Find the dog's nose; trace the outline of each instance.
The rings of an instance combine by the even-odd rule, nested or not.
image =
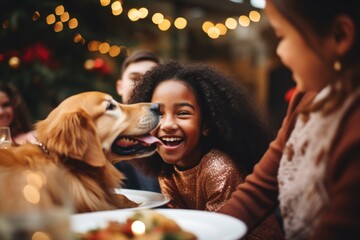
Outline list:
[[[160,105],[157,103],[152,103],[150,107],[150,110],[158,115],[160,115]]]

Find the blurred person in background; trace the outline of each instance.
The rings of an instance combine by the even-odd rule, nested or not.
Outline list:
[[[14,144],[22,144],[28,140],[33,139],[32,130],[32,126],[29,113],[25,103],[22,97],[16,87],[12,83],[0,82],[0,127],[10,127],[12,138]]]

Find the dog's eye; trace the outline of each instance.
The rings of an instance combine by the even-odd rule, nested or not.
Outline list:
[[[110,102],[109,102],[106,108],[106,110],[112,110],[116,109],[116,105]]]

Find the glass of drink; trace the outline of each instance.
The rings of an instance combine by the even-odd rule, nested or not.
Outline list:
[[[8,127],[0,127],[0,149],[7,149],[11,147],[12,143],[10,128]]]

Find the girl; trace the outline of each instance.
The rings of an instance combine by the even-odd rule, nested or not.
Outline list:
[[[254,164],[267,147],[268,141],[268,134],[252,107],[243,89],[236,85],[224,76],[208,67],[200,65],[182,65],[176,62],[170,62],[156,68],[144,76],[143,81],[136,87],[130,103],[141,102],[155,102],[160,104],[161,120],[157,128],[153,133],[163,143],[158,146],[157,153],[145,161],[141,161],[140,165],[158,176],[161,192],[170,197],[169,207],[215,211],[219,209],[229,197],[239,183],[243,181],[246,175],[251,172]],[[258,229],[252,233],[252,238],[271,239],[281,238],[281,232],[273,215]]]
[[[359,125],[360,117],[360,70],[360,32],[359,4],[354,0],[320,0],[315,2],[310,0],[267,0],[266,11],[270,22],[280,40],[277,49],[277,53],[285,65],[292,70],[293,77],[297,85],[298,93],[294,96],[277,137],[254,170],[253,174],[248,176],[244,184],[240,184],[230,199],[219,211],[243,219],[249,226],[253,226],[276,207],[279,201],[284,223],[284,227],[287,239],[360,239],[360,211],[357,205],[360,203],[360,131]]]

